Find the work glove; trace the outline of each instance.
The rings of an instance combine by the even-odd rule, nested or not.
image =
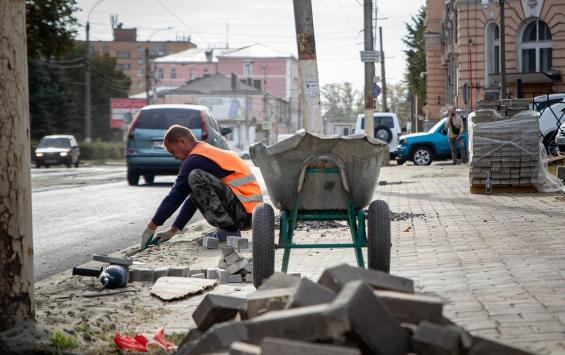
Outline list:
[[[145,249],[150,245],[153,240],[153,236],[155,232],[155,230],[152,230],[147,227],[146,227],[141,236],[140,243],[140,248],[141,250]]]
[[[164,231],[156,233],[154,237],[153,236],[152,244],[159,244],[164,242],[170,239],[176,234],[169,230],[165,231]]]

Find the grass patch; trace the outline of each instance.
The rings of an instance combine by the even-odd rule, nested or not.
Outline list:
[[[51,344],[55,347],[60,351],[67,349],[73,349],[78,347],[78,342],[76,337],[71,335],[67,335],[61,331],[57,330],[51,334],[49,339]]]

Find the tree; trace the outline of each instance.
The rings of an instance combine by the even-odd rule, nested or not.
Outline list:
[[[407,58],[407,69],[405,76],[409,92],[418,96],[418,103],[419,109],[425,104],[426,98],[426,80],[423,74],[426,70],[425,43],[424,41],[426,9],[423,5],[419,10],[417,15],[411,17],[412,23],[405,23],[408,33],[403,39],[404,44],[409,48],[404,51]]]
[[[355,120],[358,113],[362,112],[362,97],[360,92],[352,87],[352,84],[348,82],[342,83],[333,83],[324,85],[321,89],[322,103],[322,108],[324,111],[324,116],[334,119],[345,120]]]
[[[0,170],[0,310],[0,331],[13,327],[17,322],[34,319],[33,243],[31,209],[30,149],[29,140],[28,91],[26,50],[25,3],[21,0],[1,0],[0,5],[0,103]]]

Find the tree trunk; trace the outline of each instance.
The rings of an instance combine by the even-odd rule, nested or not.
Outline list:
[[[25,0],[0,0],[0,7],[0,330],[8,329],[20,321],[34,319],[33,289],[34,291],[31,199],[30,162],[30,135],[26,39]]]

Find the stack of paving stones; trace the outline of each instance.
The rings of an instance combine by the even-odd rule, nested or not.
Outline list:
[[[507,117],[511,117],[520,112],[529,109],[529,105],[531,104],[531,100],[527,99],[504,99],[500,100],[499,109],[500,113]]]
[[[157,281],[157,279],[164,276],[185,277],[190,277],[197,270],[192,270],[187,266],[158,267],[153,269],[151,268],[146,268],[138,265],[134,265],[129,268],[129,273],[128,282],[152,282]]]
[[[275,274],[264,282],[257,290],[246,298],[207,294],[193,314],[197,328],[190,330],[181,343],[177,354],[183,355],[214,354],[251,355],[296,355],[381,354],[385,355],[418,354],[426,355],[437,354],[463,355],[468,354],[530,354],[524,351],[472,335],[443,316],[443,303],[440,297],[415,294],[412,280],[373,270],[361,269],[343,264],[325,270],[316,284],[306,278],[283,274]]]
[[[480,100],[477,105],[477,109],[479,110],[486,109],[491,109],[496,111],[498,107],[499,103],[497,100]]]
[[[530,186],[537,181],[539,157],[539,132],[537,115],[530,111],[525,111],[515,115],[512,119],[499,120],[492,122],[474,123],[469,131],[470,137],[470,144],[472,159],[470,169],[469,181],[472,186],[484,186],[488,175],[493,186]]]

